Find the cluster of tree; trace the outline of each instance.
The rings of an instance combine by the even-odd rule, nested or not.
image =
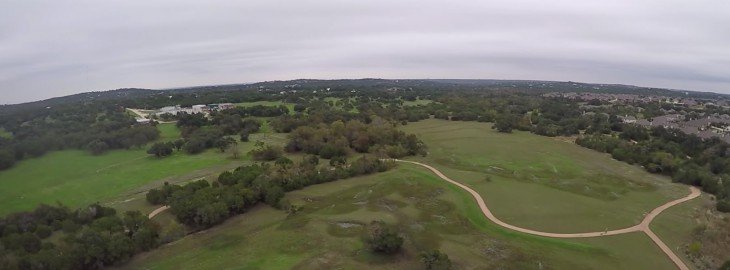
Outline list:
[[[577,139],[576,143],[582,146],[611,154],[613,158],[632,164],[638,164],[644,167],[647,171],[671,176],[674,181],[690,185],[700,186],[705,191],[718,197],[717,209],[724,212],[730,211],[729,203],[730,187],[730,146],[718,139],[703,140],[696,136],[686,134],[676,129],[669,129],[659,126],[648,130],[642,127],[633,125],[623,125],[622,131],[619,136],[601,135],[583,136]]]
[[[178,141],[175,142],[175,148],[181,149],[190,154],[198,154],[210,148],[218,148],[222,153],[230,148],[233,155],[237,157],[237,149],[233,146],[237,145],[236,140],[225,135],[232,135],[239,134],[241,141],[246,142],[248,141],[249,134],[258,132],[261,126],[261,122],[252,118],[244,118],[233,110],[224,110],[224,111],[213,114],[210,120],[202,114],[181,114],[177,124],[181,129],[181,133],[183,137],[182,143],[178,147]]]
[[[318,155],[323,158],[329,159],[340,156],[346,156],[353,150],[360,153],[375,153],[382,157],[398,158],[413,155],[426,155],[426,145],[413,134],[409,135],[397,129],[386,121],[378,120],[366,124],[356,120],[351,120],[347,122],[336,121],[328,125],[322,124],[314,126],[301,126],[292,131],[289,135],[290,139],[285,148],[289,152],[303,152]]]
[[[158,244],[158,227],[138,211],[130,211],[118,216],[115,209],[94,204],[89,206],[72,211],[63,206],[40,205],[34,211],[14,213],[0,219],[0,267],[23,269],[96,269],[124,262],[137,253],[155,248]],[[54,243],[47,240],[51,235],[57,233],[62,234],[61,243]]]
[[[228,110],[221,113],[215,114],[213,118],[212,122],[218,126],[224,134],[228,135],[241,134],[250,134],[255,133],[259,131],[261,126],[261,122],[253,118],[244,118],[238,114],[226,114],[229,112]]]
[[[164,204],[169,205],[172,212],[180,222],[197,229],[207,228],[222,222],[231,216],[245,212],[249,208],[261,202],[277,207],[282,206],[280,202],[286,192],[315,184],[333,181],[344,178],[384,171],[392,167],[392,163],[371,157],[362,157],[350,163],[327,168],[318,167],[319,159],[315,156],[307,156],[300,162],[296,164],[284,157],[278,158],[273,166],[265,163],[258,165],[242,166],[231,172],[223,172],[212,185],[203,180],[189,183],[183,186],[166,184],[161,188],[150,190],[146,196],[149,203],[157,205]]]

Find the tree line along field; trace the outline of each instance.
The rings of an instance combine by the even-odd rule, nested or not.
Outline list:
[[[615,236],[608,239],[570,240],[557,240],[528,236],[507,231],[485,220],[466,193],[449,185],[423,169],[414,165],[402,164],[398,168],[384,173],[311,186],[301,190],[288,193],[287,197],[292,203],[302,205],[302,211],[293,216],[266,206],[260,206],[248,213],[234,218],[219,226],[186,237],[174,243],[141,255],[119,268],[124,269],[172,269],[186,267],[201,269],[360,269],[367,268],[390,269],[421,269],[418,253],[425,250],[438,249],[448,254],[457,269],[499,268],[511,269],[624,269],[672,268],[671,263],[641,234]],[[364,247],[360,238],[364,225],[374,219],[380,219],[397,226],[406,238],[403,251],[393,257],[373,254]],[[641,253],[640,257],[631,253]]]
[[[191,155],[177,151],[162,160],[146,154],[147,147],[125,150],[114,150],[99,156],[95,156],[80,150],[69,150],[55,151],[38,158],[25,160],[8,170],[0,171],[0,181],[3,185],[14,187],[0,189],[0,214],[4,215],[12,212],[32,209],[40,203],[53,204],[60,202],[70,207],[76,207],[99,201],[103,202],[159,180],[168,181],[192,172],[242,161],[231,159],[228,154],[211,149],[196,155]],[[254,141],[259,140],[282,143],[285,135],[273,134],[252,134],[252,141],[248,143],[239,143],[239,149],[243,154],[253,148]],[[170,141],[180,137],[180,132],[174,124],[159,124],[158,128],[161,132],[159,141]],[[245,155],[241,158],[246,159]]]

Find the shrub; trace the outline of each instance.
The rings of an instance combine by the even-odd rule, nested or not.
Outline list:
[[[162,143],[164,142],[160,142],[153,144],[147,151],[147,153],[151,155],[155,155],[157,157],[163,157],[171,155],[173,151],[174,145],[174,144],[170,142]]]
[[[718,211],[723,212],[730,212],[730,201],[726,199],[727,200],[719,200],[717,203],[716,207]]]
[[[48,237],[52,234],[52,230],[51,227],[44,225],[40,225],[36,228],[35,235],[41,239],[44,239]]]
[[[433,251],[421,253],[420,258],[421,256],[421,262],[425,264],[425,269],[430,270],[447,270],[452,268],[452,264],[448,256],[448,255],[437,250],[433,250]]]
[[[365,237],[365,243],[372,251],[387,254],[393,254],[400,250],[404,240],[401,236],[399,236],[395,230],[382,221],[372,221],[368,227]]]
[[[250,153],[253,157],[254,160],[263,161],[272,161],[277,159],[283,155],[283,151],[281,147],[277,147],[269,145],[264,145],[260,142],[257,142],[257,148],[250,151]]]

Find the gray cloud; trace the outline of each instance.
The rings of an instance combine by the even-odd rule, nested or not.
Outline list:
[[[16,103],[87,91],[131,87],[159,88],[301,78],[480,78],[565,80],[610,83],[618,83],[730,93],[730,2],[717,0],[680,1],[676,0],[564,1],[521,0],[515,1],[396,1],[374,0],[283,1],[269,0],[221,1],[57,1],[5,1],[0,10],[0,103]]]

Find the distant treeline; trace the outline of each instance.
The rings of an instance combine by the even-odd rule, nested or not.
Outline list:
[[[112,149],[126,149],[142,146],[159,138],[159,132],[156,127],[147,125],[136,125],[135,119],[126,114],[122,108],[114,107],[89,106],[81,107],[65,107],[61,109],[48,109],[48,111],[32,112],[8,118],[2,118],[2,127],[12,134],[12,138],[0,138],[0,170],[6,169],[14,165],[18,161],[28,158],[39,157],[50,151],[68,149],[83,149],[98,155]]]

